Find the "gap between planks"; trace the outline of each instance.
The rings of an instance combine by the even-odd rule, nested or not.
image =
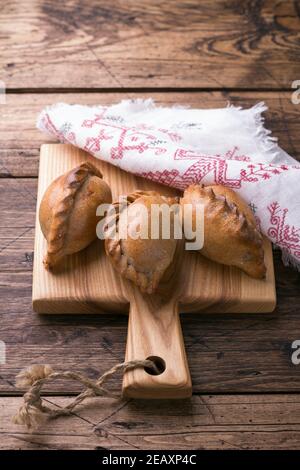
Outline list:
[[[64,88],[57,87],[55,88],[44,88],[6,88],[5,90],[6,94],[48,94],[63,93],[67,94],[72,93],[101,93],[105,94],[110,93],[156,93],[185,93],[190,92],[194,93],[221,92],[237,92],[241,93],[252,92],[250,93],[261,92],[271,93],[280,92],[292,92],[296,90],[289,87],[279,87],[275,88],[263,87],[250,88],[234,87],[188,87],[184,88],[176,87],[137,87],[133,88],[127,87],[116,87],[102,88],[104,87],[96,88],[97,87],[89,88],[70,88],[72,87]]]

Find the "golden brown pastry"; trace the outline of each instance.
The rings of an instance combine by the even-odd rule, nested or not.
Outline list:
[[[44,259],[44,264],[46,269],[50,269],[59,263],[64,256],[80,251],[89,245],[96,237],[96,225],[100,218],[96,216],[96,210],[98,206],[103,203],[111,203],[112,199],[111,192],[109,186],[103,181],[101,172],[93,165],[89,162],[85,162],[68,172],[60,176],[52,182],[46,191],[41,202],[39,213],[39,218],[42,231],[47,241],[47,252]]]
[[[106,252],[116,270],[124,277],[130,280],[139,287],[141,291],[150,294],[156,290],[158,285],[167,269],[171,265],[175,252],[177,240],[174,239],[174,220],[171,216],[170,229],[171,238],[165,239],[162,238],[161,228],[159,225],[159,237],[156,239],[151,239],[150,225],[151,223],[151,204],[167,204],[170,206],[178,201],[177,199],[164,197],[153,191],[137,191],[127,196],[128,207],[127,214],[128,220],[124,223],[125,211],[120,211],[120,207],[119,203],[115,203],[116,213],[115,222],[119,227],[123,223],[126,228],[127,238],[118,234],[115,239],[109,238],[105,239],[105,246]],[[148,238],[146,239],[141,236],[132,238],[130,235],[130,228],[138,226],[141,233],[146,226],[148,230]],[[137,217],[136,204],[142,204],[147,210],[143,212],[143,216],[138,216],[138,223],[136,217]]]
[[[204,203],[204,243],[203,247],[200,251],[202,255],[212,260],[222,264],[236,266],[245,272],[250,276],[256,278],[264,278],[266,273],[266,268],[264,262],[264,256],[262,235],[257,227],[254,215],[247,203],[236,193],[232,190],[224,186],[220,185],[205,186],[203,185],[191,185],[185,191],[181,203],[184,211],[184,204],[193,204]],[[193,218],[193,227],[195,230],[195,221]],[[195,217],[195,211],[192,216]]]

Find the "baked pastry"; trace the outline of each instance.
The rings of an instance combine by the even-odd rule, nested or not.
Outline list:
[[[184,212],[184,204],[192,204],[192,206],[198,203],[204,204],[204,244],[202,249],[200,250],[201,254],[210,259],[225,265],[236,266],[252,277],[260,279],[265,277],[266,269],[264,262],[263,240],[252,211],[245,201],[236,193],[232,190],[222,185],[213,185],[209,186],[199,185],[191,185],[185,191],[181,202]],[[193,230],[195,230],[195,209],[193,212]]]
[[[39,212],[39,219],[42,231],[47,241],[47,250],[44,260],[45,269],[50,269],[57,265],[64,256],[80,251],[90,244],[96,237],[96,227],[97,223],[100,219],[96,214],[97,206],[103,203],[111,203],[112,199],[110,188],[102,178],[102,174],[95,166],[88,162],[85,162],[68,172],[60,176],[52,182],[46,191],[41,202]]]
[[[150,294],[156,290],[160,282],[167,270],[171,265],[175,252],[177,241],[174,237],[174,217],[170,216],[170,237],[165,240],[162,236],[161,226],[158,227],[158,238],[151,238],[151,205],[156,204],[160,205],[165,204],[171,205],[177,202],[177,198],[167,198],[154,191],[137,191],[127,196],[127,211],[121,210],[119,203],[114,204],[117,213],[113,216],[117,228],[126,226],[123,234],[127,235],[122,238],[122,234],[117,233],[115,238],[106,238],[105,243],[106,252],[114,267],[123,277],[130,280],[139,287],[142,292]],[[139,226],[139,235],[134,237],[130,237],[132,228]],[[147,210],[140,212],[136,209],[138,204],[143,205]],[[142,234],[145,227],[148,238],[145,238]]]

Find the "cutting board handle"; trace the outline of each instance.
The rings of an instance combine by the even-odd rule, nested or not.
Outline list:
[[[131,298],[130,306],[128,332],[126,352],[126,361],[153,358],[157,366],[162,372],[158,375],[153,375],[143,369],[136,369],[125,373],[123,381],[123,396],[138,398],[166,398],[170,399],[191,397],[192,392],[191,379],[188,366],[178,311],[178,303],[176,299],[172,298],[165,299],[157,295],[143,295],[135,288]]]

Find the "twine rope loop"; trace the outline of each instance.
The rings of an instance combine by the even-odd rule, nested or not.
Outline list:
[[[82,374],[72,371],[54,371],[50,365],[37,364],[25,369],[18,374],[16,378],[16,386],[21,389],[27,389],[23,397],[24,401],[13,419],[14,424],[24,425],[29,429],[33,429],[50,418],[56,418],[63,415],[69,415],[79,405],[88,398],[101,396],[117,398],[120,398],[120,395],[110,391],[102,385],[110,378],[118,372],[124,373],[130,370],[141,368],[148,368],[158,375],[159,371],[153,360],[148,359],[144,360],[133,360],[117,364],[107,371],[102,374],[97,380],[93,380]],[[80,393],[67,405],[58,409],[47,406],[41,397],[42,388],[45,385],[58,379],[66,379],[75,381],[83,385],[86,388]]]

